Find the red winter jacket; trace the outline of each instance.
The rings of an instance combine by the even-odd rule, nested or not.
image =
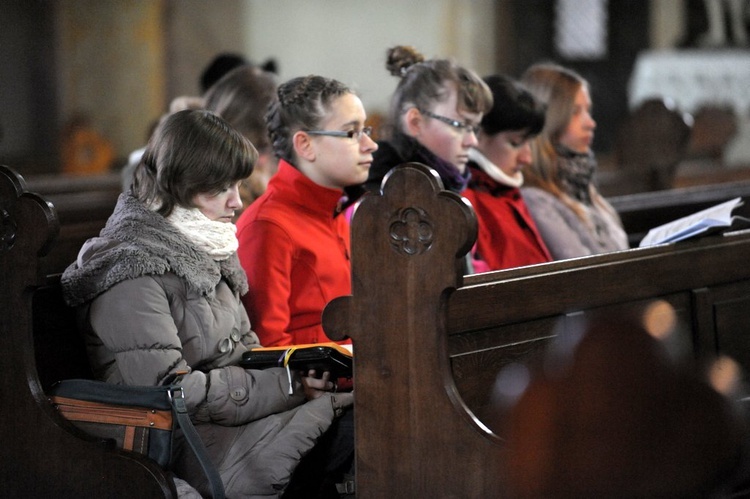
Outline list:
[[[238,253],[242,266],[246,272],[250,290],[242,299],[249,315],[252,327],[264,346],[270,346],[325,342],[331,341],[323,332],[321,318],[323,307],[335,297],[351,294],[349,225],[344,216],[334,217],[334,211],[342,196],[342,191],[319,186],[282,159],[278,171],[270,181],[267,190],[243,212],[237,223]]]
[[[487,264],[489,270],[498,270],[552,261],[551,257],[525,204],[518,188],[505,186],[495,181],[481,169],[472,167],[469,187],[461,194],[470,201],[478,217],[478,233],[474,256]]]

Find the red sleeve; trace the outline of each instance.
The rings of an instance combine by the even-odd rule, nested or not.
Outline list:
[[[288,332],[290,317],[289,301],[291,290],[291,273],[293,253],[293,246],[287,232],[272,222],[261,220],[256,220],[247,225],[238,234],[239,243],[238,256],[248,278],[249,292],[241,298],[251,320],[251,326],[258,336],[261,344],[265,346],[290,345],[293,339]]]

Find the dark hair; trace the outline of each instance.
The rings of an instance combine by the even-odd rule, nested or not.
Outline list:
[[[411,46],[397,46],[387,50],[386,68],[393,75],[401,79],[391,99],[390,124],[397,130],[401,130],[400,116],[409,109],[413,107],[430,110],[436,102],[441,102],[447,99],[454,85],[457,92],[457,104],[460,109],[471,112],[484,113],[492,107],[492,95],[488,87],[476,73],[447,59],[437,59],[425,60],[424,56]]]
[[[168,115],[160,122],[148,143],[142,158],[134,173],[132,194],[148,206],[158,206],[156,211],[165,217],[172,213],[174,206],[193,207],[193,199],[197,194],[218,192],[235,182],[245,179],[251,174],[258,155],[252,144],[225,121],[211,112],[202,110],[185,110]]]
[[[276,75],[256,67],[246,65],[233,69],[210,88],[205,96],[205,108],[220,116],[251,141],[258,150],[262,151],[270,147],[270,142],[268,136],[264,117],[273,98],[277,87]]]
[[[349,87],[336,80],[314,75],[294,78],[279,86],[276,99],[271,103],[266,118],[266,122],[273,150],[278,158],[283,159],[292,164],[296,164],[292,137],[299,130],[314,130],[318,128],[320,123],[325,117],[334,99],[353,92]]]
[[[508,131],[525,130],[528,136],[538,135],[544,127],[546,106],[534,97],[523,85],[507,76],[503,75],[493,75],[483,78],[493,94],[493,107],[482,117],[481,128],[486,135],[494,135],[501,132]]]
[[[250,64],[248,60],[241,55],[233,53],[220,53],[206,66],[201,74],[200,79],[201,92],[204,93],[215,83],[231,70],[239,66]]]

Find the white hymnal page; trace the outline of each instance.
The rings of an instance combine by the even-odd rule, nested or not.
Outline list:
[[[640,243],[639,247],[675,242],[697,236],[718,229],[731,227],[736,219],[747,220],[741,217],[732,217],[732,211],[743,203],[740,197],[731,200],[663,225],[651,229]]]

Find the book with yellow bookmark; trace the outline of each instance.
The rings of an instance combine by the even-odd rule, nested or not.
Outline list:
[[[256,348],[244,353],[239,366],[249,369],[263,369],[273,367],[288,367],[294,370],[307,371],[313,368],[320,373],[324,371],[330,371],[332,379],[352,377],[352,354],[351,345],[341,345],[331,342],[329,343],[303,344],[290,346],[268,347]]]

